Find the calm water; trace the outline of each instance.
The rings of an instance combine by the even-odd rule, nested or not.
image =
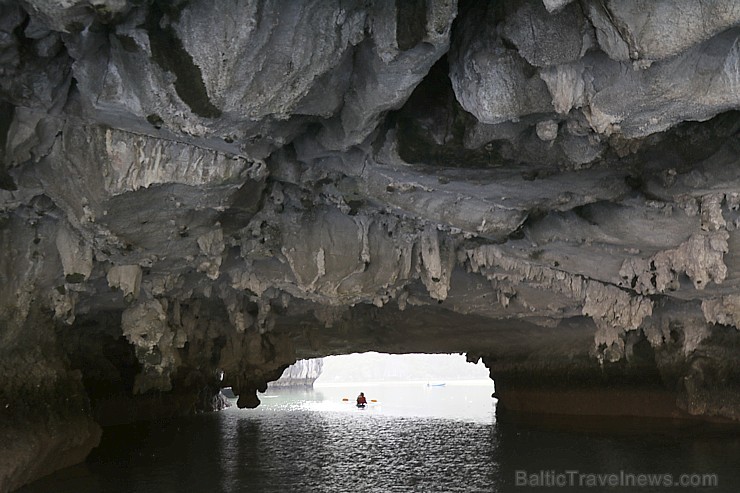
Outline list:
[[[258,410],[232,410],[162,423],[117,427],[106,430],[102,443],[86,464],[70,468],[24,488],[22,492],[88,493],[109,492],[248,492],[263,493],[308,492],[493,492],[556,491],[655,492],[675,491],[740,492],[740,437],[725,435],[684,436],[661,433],[609,434],[550,432],[496,422],[489,386],[452,386],[432,388],[417,384],[411,385],[320,388],[312,391],[269,390]],[[651,474],[716,473],[720,486],[709,488],[624,487],[517,487],[517,474],[538,474],[541,469],[544,482],[548,473],[578,470],[579,474],[614,473]],[[364,411],[341,399],[353,399],[361,389],[374,403]]]

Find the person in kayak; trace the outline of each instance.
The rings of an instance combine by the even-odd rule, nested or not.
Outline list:
[[[366,406],[367,405],[367,401],[365,397],[363,391],[362,393],[361,391],[356,400],[357,404],[356,405],[361,408]]]

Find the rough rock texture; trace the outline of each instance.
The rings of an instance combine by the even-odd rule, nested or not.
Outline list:
[[[311,387],[314,383],[321,375],[323,367],[323,358],[308,359],[300,360],[290,366],[286,369],[278,380],[269,383],[267,387]]]
[[[100,426],[212,409],[220,386],[232,386],[243,408],[259,405],[257,394],[297,359],[368,350],[395,352],[467,352],[472,361],[482,356],[496,381],[500,408],[514,412],[675,418],[740,422],[740,296],[740,8],[736,1],[615,0],[397,1],[250,1],[11,0],[0,3],[0,486],[2,492],[83,458],[97,440]]]

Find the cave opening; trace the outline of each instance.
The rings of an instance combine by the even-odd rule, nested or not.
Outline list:
[[[258,394],[260,401],[259,412],[292,410],[335,413],[365,411],[369,413],[393,416],[444,418],[491,422],[495,414],[495,387],[488,370],[482,362],[471,362],[462,354],[431,354],[421,353],[393,354],[368,351],[369,352],[336,355],[300,360],[286,369],[278,380],[269,383],[266,390]],[[221,392],[235,408],[238,398],[231,387],[225,387]],[[365,397],[361,403],[360,394]]]
[[[12,490],[92,456],[77,483],[58,477],[32,491],[91,493],[102,491],[444,491],[506,491],[540,471],[610,471],[618,467],[682,474],[697,465],[740,485],[740,211],[740,10],[738,1],[596,0],[276,2],[2,0],[0,4],[0,410],[0,493]],[[315,384],[285,389],[274,383],[295,359],[368,351],[365,362],[349,363],[334,381],[300,373],[294,379]],[[434,372],[444,364],[411,362],[406,373],[399,358],[430,358],[461,351],[490,370],[478,387]],[[623,425],[645,433],[634,441],[517,431],[510,424],[620,432]],[[693,442],[690,431],[722,429],[722,438]],[[655,437],[656,429],[681,426],[679,440]],[[222,396],[229,385],[239,397]]]

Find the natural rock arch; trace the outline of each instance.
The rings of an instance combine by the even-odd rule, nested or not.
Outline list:
[[[543,411],[543,401],[564,414],[627,414],[737,422],[740,415],[738,340],[739,209],[740,9],[736,1],[595,1],[418,2],[310,1],[155,2],[27,0],[0,4],[0,252],[0,441],[7,461],[0,466],[0,490],[10,489],[83,458],[99,437],[99,425],[207,408],[218,386],[216,370],[224,370],[247,406],[257,404],[255,393],[297,358],[364,350],[395,352],[464,352],[490,366],[503,406],[522,413]]]

